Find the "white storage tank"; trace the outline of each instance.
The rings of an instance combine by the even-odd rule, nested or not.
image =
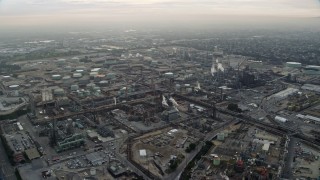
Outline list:
[[[104,87],[108,85],[109,83],[109,81],[103,81],[105,80],[99,82],[99,84],[100,86]]]
[[[175,75],[171,72],[168,72],[164,74],[165,76],[165,77],[169,78],[173,78],[174,76]]]
[[[95,168],[91,168],[90,170],[90,174],[91,176],[95,176],[96,174],[96,169]]]
[[[82,69],[78,69],[74,72],[79,73],[84,73],[84,70]]]
[[[71,85],[71,91],[76,91],[80,88],[79,87],[78,85]]]
[[[107,76],[108,79],[114,79],[115,77],[115,73],[108,73]]]
[[[92,78],[96,77],[98,74],[98,72],[90,72],[89,76]]]
[[[11,90],[18,90],[20,87],[20,85],[10,85],[9,88]]]
[[[72,69],[71,66],[64,66],[64,69],[70,71]]]
[[[100,87],[93,87],[93,91],[97,92],[100,91]]]
[[[87,84],[86,87],[87,89],[92,90],[94,89],[95,85],[96,84],[91,83],[89,84]]]
[[[82,77],[82,73],[73,73],[73,77],[76,78],[81,78]]]
[[[63,77],[62,76],[58,74],[55,74],[51,76],[53,80],[59,80]]]
[[[297,62],[286,62],[286,66],[288,67],[295,68],[299,68],[303,65],[301,63]]]
[[[66,76],[62,77],[63,82],[64,81],[67,81],[71,79],[71,76]]]
[[[180,91],[181,89],[181,85],[180,84],[176,84],[175,89],[176,91]]]
[[[283,123],[287,122],[287,119],[279,116],[277,116],[276,115],[275,120]]]
[[[193,91],[191,87],[187,87],[189,88],[186,88],[186,93],[191,93]]]
[[[225,135],[224,137],[224,133],[218,133],[217,136],[217,140],[222,141],[224,141]]]
[[[64,59],[58,59],[57,62],[58,65],[65,65],[66,64],[66,60]]]
[[[54,89],[53,92],[54,95],[60,96],[64,95],[64,89],[60,88],[56,88],[58,89]]]
[[[99,73],[101,70],[101,68],[94,68],[90,70],[92,71],[90,72],[95,72]]]

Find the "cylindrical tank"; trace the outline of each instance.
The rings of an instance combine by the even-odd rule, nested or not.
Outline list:
[[[71,66],[64,66],[64,69],[69,71],[70,70],[72,69]]]
[[[71,91],[76,91],[80,88],[79,87],[78,85],[71,85]]]
[[[224,133],[224,137],[227,138],[229,133],[230,132],[226,131]]]
[[[89,75],[92,79],[93,78],[98,75],[98,72],[90,72]]]
[[[114,79],[115,78],[115,74],[113,73],[108,73],[107,76],[108,79]]]
[[[110,83],[107,81],[100,81],[99,83],[99,87],[100,86],[104,87],[108,85]]]
[[[64,95],[64,89],[60,88],[56,89],[54,89],[53,94],[56,95],[61,96],[59,95]]]
[[[82,73],[73,73],[73,77],[76,78],[81,78],[82,77]]]
[[[213,161],[213,165],[217,166],[220,165],[220,158],[218,157],[214,157]]]
[[[57,62],[57,64],[61,66],[66,64],[66,60],[64,59],[58,59]]]
[[[217,140],[222,141],[224,141],[225,135],[224,137],[224,133],[218,133],[217,136]]]
[[[84,96],[89,96],[90,95],[90,91],[86,90],[85,92],[84,90]]]
[[[173,78],[174,76],[174,74],[172,72],[168,72],[163,75],[167,78]]]
[[[192,91],[192,88],[188,87],[187,89],[186,87],[186,92],[189,93],[193,92]]]
[[[79,97],[83,97],[84,93],[83,95],[83,91],[77,91]]]
[[[95,168],[91,168],[90,170],[90,174],[91,176],[95,176],[96,174],[96,169]]]
[[[61,76],[62,75],[56,74],[51,76],[53,80],[59,80],[63,77]]]
[[[93,87],[93,91],[97,92],[98,91],[100,90],[100,87]]]
[[[89,84],[87,84],[86,87],[87,89],[92,90],[94,89],[95,85],[96,84],[91,83]]]
[[[67,81],[71,79],[71,76],[66,76],[62,77],[63,82],[64,81]]]
[[[82,69],[78,69],[74,71],[77,73],[83,73],[85,71]]]
[[[303,65],[301,63],[297,62],[286,62],[286,66],[288,67],[295,68],[299,68]]]
[[[21,85],[10,85],[9,88],[11,90],[18,90],[20,86]]]
[[[180,84],[176,84],[175,86],[175,90],[178,91],[182,90],[181,89],[181,85]]]

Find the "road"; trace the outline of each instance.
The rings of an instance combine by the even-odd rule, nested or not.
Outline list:
[[[223,125],[207,134],[205,138],[197,147],[197,149],[190,154],[184,159],[176,170],[172,173],[166,176],[164,179],[173,180],[179,180],[180,178],[181,173],[182,173],[190,161],[200,152],[201,148],[204,143],[204,142],[212,140],[217,134],[227,126],[232,125],[230,124],[234,124],[238,121],[237,120],[233,120],[225,123]]]
[[[115,153],[115,154],[118,159],[120,159],[120,161],[126,165],[131,168],[131,170],[144,178],[144,179],[148,180],[151,179],[147,176],[137,168],[131,163],[126,159],[128,158],[121,156],[123,155],[118,154],[118,152]]]
[[[16,179],[14,168],[12,167],[10,162],[8,158],[2,143],[2,141],[0,138],[0,166],[1,170],[0,173],[0,178],[1,178],[3,174],[3,180],[16,180],[17,178]]]
[[[282,173],[282,178],[291,179],[292,179],[293,174],[292,171],[293,162],[295,150],[294,148],[297,141],[297,139],[295,138],[290,138],[290,139],[287,149],[288,152],[286,156]]]

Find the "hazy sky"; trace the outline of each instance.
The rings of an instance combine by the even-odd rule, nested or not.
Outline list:
[[[48,25],[57,24],[67,24],[69,25],[83,23],[89,23],[128,22],[132,21],[143,22],[154,22],[159,20],[164,21],[179,21],[186,22],[194,20],[205,21],[210,21],[210,19],[244,19],[252,17],[320,17],[320,0],[0,0],[0,26],[7,27]]]

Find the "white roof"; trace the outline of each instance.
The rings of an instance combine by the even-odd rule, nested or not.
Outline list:
[[[309,84],[304,84],[301,88],[305,90],[316,91],[316,92],[320,92],[320,86],[319,85]]]
[[[301,65],[301,63],[299,62],[285,62],[288,64],[292,64]]]
[[[96,72],[100,70],[102,68],[95,68],[90,71],[92,72]]]
[[[143,149],[139,150],[140,157],[141,156],[146,156],[147,154],[145,149]]]
[[[305,115],[299,114],[295,116],[303,119],[307,119],[315,121],[320,122],[320,118],[314,117],[315,116]]]
[[[267,143],[263,145],[262,150],[267,151],[269,150],[270,145],[271,144]]]
[[[275,94],[273,96],[277,98],[285,98],[290,95],[295,93],[298,92],[298,89],[290,88],[288,88]]]
[[[276,120],[283,122],[286,122],[287,120],[288,119],[278,116],[276,116],[275,119]]]

